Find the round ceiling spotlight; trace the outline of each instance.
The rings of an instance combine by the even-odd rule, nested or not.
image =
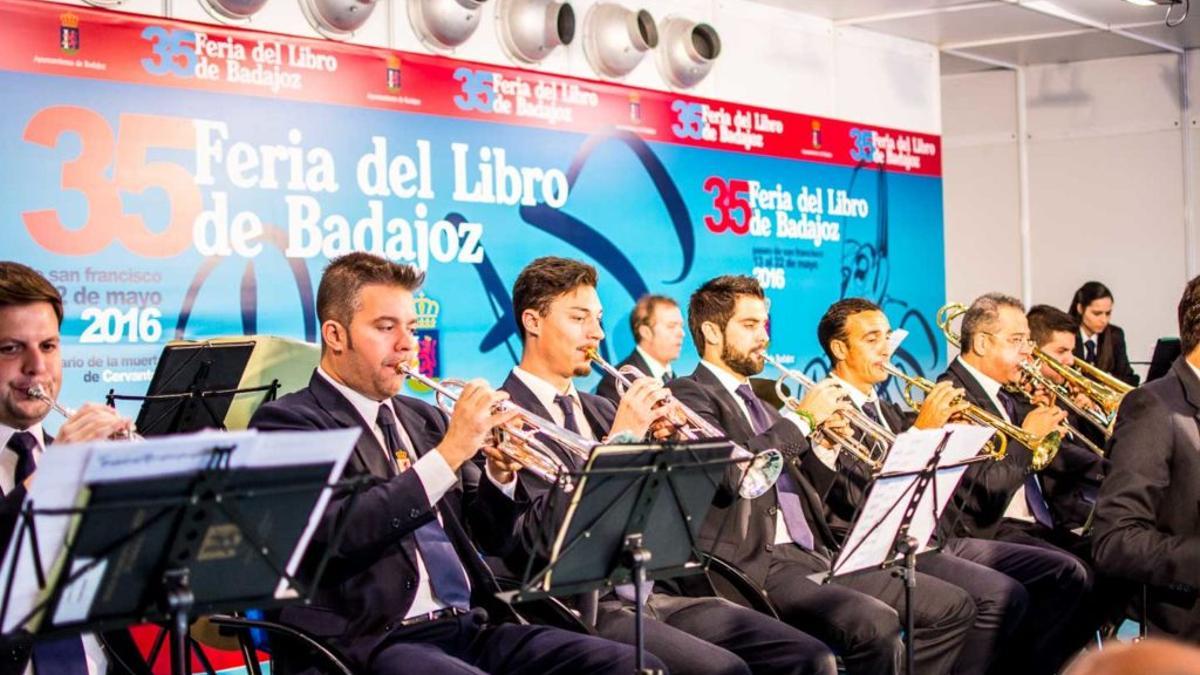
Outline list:
[[[377,3],[377,0],[300,0],[300,6],[306,18],[319,34],[331,39],[342,40],[347,39],[368,20]]]
[[[214,19],[226,23],[235,23],[246,22],[266,4],[267,0],[199,0],[200,4]]]
[[[575,13],[570,4],[557,0],[497,0],[497,19],[501,45],[508,56],[515,61],[526,63],[537,63],[546,58],[552,50],[561,45],[569,45],[574,38],[576,26]]]
[[[673,88],[686,89],[693,87],[708,75],[721,51],[721,41],[715,29],[706,23],[698,23],[682,17],[667,17],[660,26],[661,46],[657,51],[657,64],[661,75]]]
[[[593,70],[603,76],[617,78],[628,74],[639,64],[647,52],[657,46],[659,41],[658,31],[652,15],[645,9],[634,11],[613,3],[602,2],[592,6],[585,17],[583,31],[583,43],[585,55]]]
[[[483,12],[482,7],[486,0],[407,0],[409,21],[415,33],[422,43],[434,50],[452,50],[466,41],[476,30]]]

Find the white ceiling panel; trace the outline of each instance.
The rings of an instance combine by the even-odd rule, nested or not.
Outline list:
[[[938,45],[956,44],[1007,38],[1018,36],[1069,31],[1079,29],[1078,24],[1027,10],[1011,4],[1002,4],[968,10],[945,12],[860,24],[861,28]]]
[[[963,50],[989,58],[1023,65],[1067,62],[1140,55],[1161,52],[1159,48],[1103,31],[1094,31],[1086,34],[1058,38],[1007,43]]]

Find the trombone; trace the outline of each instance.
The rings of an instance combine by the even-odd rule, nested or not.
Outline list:
[[[598,443],[532,413],[509,401],[503,401],[497,407],[497,411],[516,410],[520,415],[512,423],[493,429],[497,448],[505,455],[542,480],[552,484],[560,483],[565,493],[573,491],[574,486],[569,476],[570,469],[538,435],[545,436],[582,461],[586,461],[592,450]],[[448,414],[452,414],[454,405],[466,383],[462,380],[448,379],[437,381],[423,375],[415,368],[407,364],[402,364],[397,368],[398,372],[417,381],[433,390],[438,407]]]
[[[775,484],[784,469],[782,453],[775,449],[769,449],[755,454],[734,443],[735,454],[751,458],[750,466],[746,468],[739,484],[739,496],[748,499],[754,499],[768,492]],[[667,418],[674,426],[678,434],[685,440],[695,440],[727,437],[726,433],[680,402],[673,395],[661,403],[669,407]],[[603,371],[613,377],[618,390],[622,392],[632,385],[632,380],[645,376],[636,367],[628,366],[618,369],[605,361],[595,349],[587,349],[587,357]]]
[[[1040,438],[996,415],[991,414],[977,406],[973,406],[962,414],[973,422],[991,426],[999,432],[1002,440],[1002,445],[1006,446],[1005,436],[1011,437],[1029,449],[1033,455],[1031,465],[1034,471],[1040,471],[1049,465],[1057,453],[1061,444],[1061,434],[1057,431],[1053,431]],[[953,331],[951,323],[969,309],[960,303],[949,303],[938,310],[935,321],[949,343],[961,349],[961,341],[958,334]],[[908,383],[913,380],[896,369],[885,364],[885,368]],[[923,381],[929,384],[929,389],[916,385],[927,392],[933,387],[933,382]],[[909,387],[906,383],[904,392],[905,398],[909,399]],[[995,459],[1002,459],[1004,455],[1003,449]],[[1033,396],[1022,389],[1026,396]],[[1074,432],[1076,436],[1083,436]]]
[[[50,396],[41,385],[34,385],[26,391],[28,397],[40,400],[50,405],[53,410],[65,418],[69,418],[75,415],[75,410],[64,406]],[[140,434],[132,426],[123,432],[119,432],[111,438],[115,440],[144,440],[144,437]]]
[[[1069,386],[1054,381],[1044,375],[1037,365],[1042,362],[1053,369],[1056,364],[1067,371],[1069,368],[1035,348],[1035,362],[1023,361],[1020,366],[1028,381],[1046,390],[1065,406],[1101,430],[1106,439],[1111,437],[1112,429],[1111,425],[1115,420],[1115,415],[1110,421],[1107,415],[1094,409],[1084,407],[1075,402]],[[1068,432],[1074,436],[1076,440],[1098,455],[1104,456],[1104,451],[1071,425],[1065,425]],[[1032,403],[1032,393],[1019,386],[1012,388],[1024,394]],[[1054,370],[1071,382],[1066,372]]]
[[[895,440],[895,435],[855,407],[851,406],[837,413],[849,422],[861,436],[862,440],[854,436],[845,436],[822,425],[813,431],[820,434],[831,446],[851,455],[868,466],[875,472],[881,470],[889,449]],[[764,354],[764,359],[781,373],[775,384],[775,389],[781,400],[792,410],[800,409],[799,400],[787,394],[784,388],[786,380],[792,380],[801,387],[810,389],[816,385],[815,381],[799,371],[788,368],[781,363],[779,359],[768,354]]]

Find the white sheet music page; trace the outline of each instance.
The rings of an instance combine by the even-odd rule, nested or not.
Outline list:
[[[235,446],[230,456],[230,469],[275,467],[331,463],[328,484],[340,477],[361,430],[354,428],[345,430],[260,433],[254,430],[231,432],[207,431],[148,439],[140,442],[116,441],[50,445],[44,455],[25,501],[40,509],[68,509],[78,504],[81,490],[88,484],[143,479],[199,471],[207,465],[214,446]],[[3,632],[13,631],[42,598],[27,536],[21,542],[19,559],[16,545],[8,546],[0,572],[0,590],[8,586],[10,577],[15,575],[2,628]],[[62,566],[67,534],[78,515],[41,515],[35,516],[39,555],[48,575]],[[320,495],[286,569],[294,574],[332,493],[327,487]],[[80,588],[69,587],[73,605],[63,616],[84,616],[98,584],[80,578]],[[275,596],[288,597],[294,593],[282,579]],[[27,628],[36,629],[41,619],[37,617]]]

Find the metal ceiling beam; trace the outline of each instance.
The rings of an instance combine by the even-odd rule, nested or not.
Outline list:
[[[981,0],[981,1],[949,6],[945,6],[861,16],[847,19],[834,20],[834,25],[839,26],[847,25],[852,26],[859,26],[864,24],[921,17],[941,14],[982,9],[1014,4],[1013,0]]]
[[[1118,36],[1155,47],[1176,54],[1182,54],[1184,49],[1176,45],[1125,30],[1121,27],[1108,24],[1064,9],[1047,0],[1018,0],[1017,5],[1023,9],[1090,28],[1111,33]]]

